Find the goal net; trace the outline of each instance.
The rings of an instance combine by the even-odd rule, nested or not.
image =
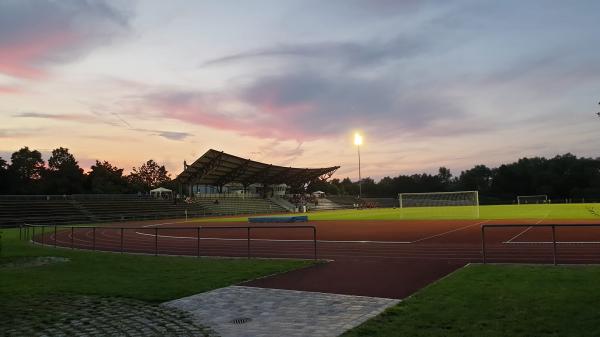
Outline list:
[[[524,196],[517,196],[517,202],[519,205],[522,204],[539,204],[548,203],[548,199],[547,195],[526,195]]]
[[[455,192],[438,192],[416,193],[403,193],[399,194],[399,206],[401,209],[420,208],[425,212],[432,214],[430,215],[440,214],[440,216],[449,215],[447,216],[456,215],[457,217],[468,216],[479,217],[479,200],[478,191],[457,191]],[[444,207],[452,207],[450,210]]]

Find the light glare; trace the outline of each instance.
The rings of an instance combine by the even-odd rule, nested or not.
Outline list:
[[[359,133],[355,133],[354,138],[354,144],[358,146],[358,145],[362,145],[363,138]]]

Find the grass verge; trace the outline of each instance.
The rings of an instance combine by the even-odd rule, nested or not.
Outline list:
[[[100,252],[73,251],[32,245],[18,239],[19,232],[15,229],[4,229],[2,236],[2,250],[0,258],[0,310],[3,314],[5,323],[10,321],[10,316],[27,314],[34,322],[38,315],[45,320],[51,320],[47,303],[52,303],[56,297],[82,296],[115,297],[134,299],[154,304],[276,273],[283,272],[313,264],[309,261],[244,259],[222,259],[132,255]],[[38,263],[41,257],[50,257],[59,258],[57,263]]]
[[[471,265],[456,272],[446,278],[423,289],[411,297],[358,327],[345,333],[343,337],[362,336],[519,336],[600,336],[600,313],[597,309],[597,305],[600,301],[600,289],[597,285],[600,278],[600,266],[525,266],[511,265],[495,266]]]

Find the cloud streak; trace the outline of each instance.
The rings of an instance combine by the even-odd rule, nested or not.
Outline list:
[[[297,44],[280,44],[270,47],[227,55],[203,62],[202,66],[226,65],[231,63],[260,60],[266,58],[287,58],[304,59],[325,61],[338,64],[346,68],[353,67],[366,67],[394,60],[409,58],[425,51],[432,46],[430,41],[421,36],[409,36],[401,35],[394,38],[385,40],[377,39],[359,42],[328,41]]]

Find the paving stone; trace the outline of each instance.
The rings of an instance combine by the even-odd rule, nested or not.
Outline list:
[[[308,292],[301,291],[259,288],[242,286],[231,286],[164,303],[163,306],[190,312],[197,323],[211,328],[222,337],[241,337],[250,336],[255,337],[304,336],[319,337],[337,336],[348,329],[358,325],[400,301],[393,299]],[[233,319],[250,318],[249,322],[242,324],[232,324]]]
[[[55,319],[42,322],[42,326],[31,327],[25,314],[9,321],[3,321],[4,317],[0,314],[0,336],[33,336],[37,337],[46,336],[75,336],[79,337],[104,336],[190,336],[212,337],[217,335],[212,331],[193,321],[191,315],[175,308],[171,308],[149,304],[141,301],[119,298],[100,298],[86,296],[65,299],[64,305],[69,305],[69,313],[59,313]]]

